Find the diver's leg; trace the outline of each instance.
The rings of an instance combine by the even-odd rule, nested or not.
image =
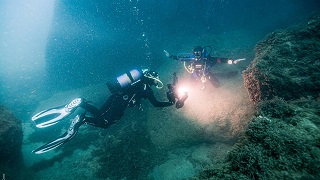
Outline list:
[[[57,107],[42,111],[38,113],[31,118],[36,124],[36,127],[41,128],[47,127],[53,125],[57,123],[68,116],[72,113],[79,107],[84,106],[82,105],[86,104],[85,100],[82,98],[76,98],[66,105]]]
[[[111,108],[113,108],[116,104],[117,106],[117,102],[119,103],[123,100],[121,99],[122,97],[119,93],[115,93],[111,95],[107,100],[101,107],[99,110],[99,114],[100,116]]]
[[[84,121],[84,123],[97,127],[103,128],[107,128],[111,125],[115,123],[123,116],[125,108],[126,108],[129,100],[124,100],[122,95],[117,93],[115,93],[110,96],[107,101],[103,104],[98,113],[96,112],[96,114],[98,114],[93,117],[86,117]],[[98,111],[96,110],[98,109],[94,110],[94,111]]]
[[[129,103],[135,95],[136,94],[128,93],[113,93],[101,107],[99,110],[99,112],[98,116],[92,117],[86,117],[84,121],[84,123],[94,126],[102,128],[107,128],[111,125],[115,123],[119,120],[120,120],[123,115],[125,110],[128,106]]]
[[[98,117],[100,114],[100,112],[98,108],[88,103],[86,103],[82,106],[81,107],[83,108],[88,112],[94,117]],[[87,114],[86,115],[87,117]]]
[[[79,114],[73,119],[71,124],[67,131],[57,139],[46,144],[32,151],[33,152],[37,154],[41,154],[45,152],[49,151],[60,146],[65,143],[71,140],[77,133],[79,128],[84,122],[84,114]]]
[[[219,80],[210,72],[207,74],[207,78],[214,87],[218,88],[220,85]]]
[[[101,118],[96,118],[86,117],[84,122],[85,124],[97,127],[106,129],[107,128],[112,124],[110,120],[110,122]]]

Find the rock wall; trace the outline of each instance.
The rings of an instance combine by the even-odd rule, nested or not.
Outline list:
[[[266,38],[257,44],[255,48],[256,55],[253,61],[243,73],[245,87],[247,88],[249,95],[251,101],[255,103],[277,96],[286,100],[293,100],[308,96],[319,97],[320,91],[320,24],[320,14],[317,14],[306,21],[296,26],[283,30],[278,30],[266,36]]]
[[[228,153],[227,157],[223,163],[214,165],[210,168],[200,173],[198,179],[320,179],[320,121],[319,117],[320,101],[320,84],[319,80],[320,74],[320,31],[320,14],[319,14],[298,25],[285,30],[279,30],[268,35],[266,38],[256,45],[256,57],[249,66],[243,73],[244,81],[251,101],[255,103],[256,111],[254,116],[252,116],[244,136]]]
[[[21,149],[22,147],[22,141],[23,137],[21,121],[15,118],[11,111],[10,111],[5,107],[0,105],[0,168],[1,174],[5,176],[8,179],[20,179],[20,173],[22,169],[23,165],[23,161]]]

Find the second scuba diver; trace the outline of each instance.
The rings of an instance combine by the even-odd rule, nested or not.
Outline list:
[[[240,61],[246,60],[244,58],[235,60],[230,59],[226,58],[212,57],[210,54],[212,50],[211,46],[207,46],[203,47],[200,46],[196,46],[193,51],[192,53],[180,53],[177,55],[173,55],[169,54],[165,49],[164,51],[166,56],[171,59],[175,60],[179,60],[184,62],[184,66],[185,68],[191,75],[192,80],[196,80],[201,82],[204,83],[208,80],[214,87],[218,88],[220,85],[219,81],[210,70],[216,63],[221,63],[236,64]],[[205,87],[204,85],[203,88]]]

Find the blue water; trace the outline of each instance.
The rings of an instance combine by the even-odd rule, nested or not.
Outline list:
[[[174,0],[170,1],[148,0],[72,0],[56,1],[49,6],[40,0],[36,4],[19,0],[15,2],[7,0],[0,2],[0,103],[9,107],[23,122],[30,121],[30,117],[40,101],[49,98],[51,94],[63,91],[70,90],[104,82],[133,68],[144,66],[156,69],[166,61],[163,50],[170,47],[177,52],[186,51],[185,39],[192,37],[196,38],[206,34],[221,34],[236,31],[247,31],[251,33],[253,38],[261,39],[267,34],[279,28],[285,28],[302,21],[320,9],[320,0],[268,0],[263,1],[245,0]],[[32,59],[39,59],[36,64]]]
[[[119,75],[124,71],[135,67],[146,66],[155,69],[164,62],[163,49],[169,46],[174,46],[177,50],[183,50],[184,43],[183,38],[191,36],[199,36],[210,33],[220,33],[238,30],[246,30],[262,36],[278,28],[283,28],[303,20],[320,8],[318,0],[299,1],[279,0],[264,1],[238,0],[216,0],[186,1],[180,0],[160,2],[155,0],[127,0],[119,1],[115,0],[107,1],[97,0],[91,1],[82,0],[78,1],[56,1],[52,7],[53,15],[48,23],[50,26],[45,35],[41,33],[44,27],[35,20],[25,25],[23,30],[12,18],[14,11],[18,17],[22,10],[15,10],[21,8],[26,12],[18,19],[23,22],[29,19],[49,16],[45,12],[50,10],[41,9],[44,3],[32,4],[26,2],[8,3],[11,1],[2,1],[0,5],[1,23],[0,27],[2,42],[0,46],[0,51],[2,55],[2,69],[0,82],[2,90],[0,100],[11,107],[15,107],[16,103],[12,103],[8,98],[18,99],[27,96],[31,93],[41,97],[43,92],[53,92],[77,88],[107,80],[111,76]],[[31,50],[18,54],[26,46],[32,46],[40,36],[45,36],[45,41],[42,45],[45,62],[44,73],[40,74],[32,70],[33,65],[29,63],[25,66],[31,65],[25,75],[22,67],[16,67],[16,73],[8,76],[6,65],[13,58],[17,58],[17,64],[22,64],[27,59],[32,62],[32,58],[37,57],[38,53]],[[26,57],[19,57],[7,55],[7,48],[17,55]],[[21,44],[26,43],[20,49],[16,49],[15,43]],[[13,35],[9,40],[4,38],[12,31]],[[14,32],[23,34],[17,37]],[[8,83],[8,77],[13,79]],[[7,41],[12,42],[11,47]]]

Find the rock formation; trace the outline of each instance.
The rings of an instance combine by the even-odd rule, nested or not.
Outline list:
[[[199,175],[199,179],[311,179],[319,179],[320,175],[320,121],[319,117],[320,99],[319,95],[320,89],[320,14],[312,17],[305,22],[284,30],[278,30],[266,36],[267,37],[255,46],[256,56],[249,66],[243,73],[245,87],[247,88],[250,100],[254,103],[257,108],[256,114],[249,122],[245,137],[229,151],[228,156],[223,163],[213,166]]]
[[[320,90],[320,24],[320,15],[318,14],[299,25],[283,30],[278,30],[266,36],[266,38],[256,45],[255,50],[256,54],[255,58],[247,69],[243,73],[245,86],[247,89],[252,102],[256,103],[266,99],[271,99],[276,96],[280,97],[286,100],[293,100],[309,96],[318,97]]]
[[[22,141],[23,137],[21,121],[15,118],[13,114],[5,107],[0,105],[0,169],[2,174],[8,179],[19,179],[21,170],[23,166],[23,161],[21,149],[22,147]]]

